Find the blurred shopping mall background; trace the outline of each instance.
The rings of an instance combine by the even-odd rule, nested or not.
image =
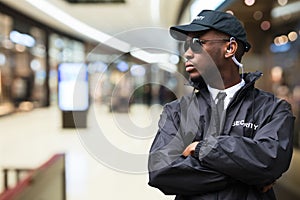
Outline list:
[[[0,199],[8,199],[28,188],[29,199],[42,198],[38,194],[45,195],[53,199],[172,199],[147,186],[146,160],[148,151],[156,130],[156,125],[162,106],[190,91],[185,85],[187,77],[183,69],[182,44],[169,37],[168,28],[172,25],[190,22],[199,11],[205,9],[216,9],[230,12],[240,19],[247,30],[252,49],[242,58],[246,71],[263,71],[264,77],[256,83],[259,88],[272,92],[291,103],[296,120],[294,136],[294,155],[290,170],[278,182],[275,186],[279,199],[290,200],[300,199],[299,149],[300,145],[299,129],[300,99],[300,79],[297,75],[300,71],[300,1],[294,0],[106,0],[0,0],[0,186]],[[45,181],[44,178],[54,177],[52,181]],[[45,194],[43,188],[50,188]],[[32,182],[38,182],[34,187]]]

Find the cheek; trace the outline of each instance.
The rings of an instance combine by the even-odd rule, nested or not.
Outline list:
[[[210,52],[209,54],[210,56],[211,62],[213,62],[215,66],[220,66],[220,63],[221,65],[223,59],[224,59],[222,52],[220,49],[215,49],[215,50]]]
[[[216,55],[214,54],[212,55],[206,52],[205,52],[201,54],[198,54],[197,58],[196,56],[195,58],[196,63],[197,61],[197,66],[200,67],[198,68],[203,70],[208,69],[215,68],[216,66],[215,61],[216,59]]]

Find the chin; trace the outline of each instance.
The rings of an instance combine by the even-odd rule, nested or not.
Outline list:
[[[189,76],[191,81],[196,82],[200,81],[202,78],[200,74],[194,75],[196,74],[190,74],[190,76]]]

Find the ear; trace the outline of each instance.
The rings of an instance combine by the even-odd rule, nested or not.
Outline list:
[[[231,40],[228,45],[225,51],[226,51],[225,54],[225,58],[227,58],[231,57],[236,53],[238,45],[236,41],[235,40]]]

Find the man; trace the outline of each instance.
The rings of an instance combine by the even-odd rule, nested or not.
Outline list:
[[[157,188],[167,195],[176,195],[176,200],[204,200],[208,199],[233,200],[276,199],[272,187],[274,183],[288,168],[291,160],[293,148],[292,143],[292,137],[294,121],[290,106],[286,101],[280,100],[271,94],[260,90],[254,87],[255,81],[261,76],[261,72],[249,73],[243,73],[242,57],[251,47],[247,40],[245,30],[239,21],[232,15],[224,12],[204,10],[190,24],[170,27],[170,33],[173,38],[185,42],[184,46],[185,68],[189,75],[191,85],[195,88],[193,94],[181,98],[165,105],[159,124],[159,129],[151,147],[149,158],[149,185]],[[242,75],[238,74],[241,67]]]

